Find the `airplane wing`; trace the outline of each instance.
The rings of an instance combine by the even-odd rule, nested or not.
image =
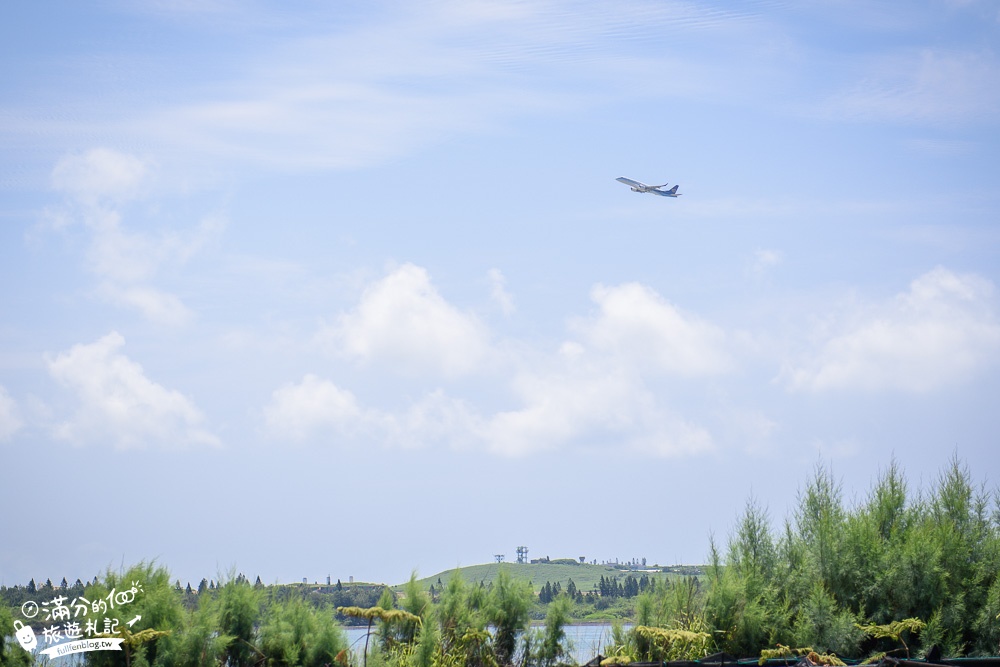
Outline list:
[[[620,177],[616,179],[617,181],[632,187],[646,188],[647,186],[644,184],[624,177]]]

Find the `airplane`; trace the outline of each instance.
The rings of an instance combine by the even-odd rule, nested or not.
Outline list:
[[[681,195],[677,191],[680,185],[676,185],[669,190],[661,190],[661,188],[665,188],[668,184],[659,185],[655,186],[647,185],[637,181],[623,177],[618,177],[617,181],[630,186],[632,192],[648,193],[670,197],[677,197]]]

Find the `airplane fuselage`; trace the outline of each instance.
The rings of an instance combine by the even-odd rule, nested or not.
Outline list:
[[[661,196],[674,197],[680,196],[677,191],[680,186],[676,185],[669,190],[663,190],[668,184],[659,185],[653,186],[649,185],[623,177],[618,177],[617,181],[630,186],[631,191],[635,192],[656,194]]]

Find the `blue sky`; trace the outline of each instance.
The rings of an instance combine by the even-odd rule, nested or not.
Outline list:
[[[894,456],[916,490],[929,489],[955,454],[990,491],[997,485],[1000,370],[1000,10],[992,0],[889,2],[567,2],[283,3],[108,0],[94,3],[14,2],[0,31],[0,458],[3,462],[0,573],[5,583],[93,576],[109,566],[155,558],[192,583],[235,569],[271,582],[354,578],[392,583],[528,548],[531,556],[703,563],[711,535],[723,541],[751,494],[781,523],[817,464],[832,467],[848,503],[859,501]],[[635,194],[614,178],[681,185],[677,200]]]

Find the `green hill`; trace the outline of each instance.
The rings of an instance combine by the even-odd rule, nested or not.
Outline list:
[[[571,578],[577,588],[583,592],[597,589],[601,577],[608,579],[615,577],[621,582],[628,574],[638,579],[645,574],[650,578],[665,578],[689,575],[701,575],[704,571],[704,566],[651,566],[639,569],[627,569],[623,566],[617,567],[613,565],[594,565],[566,559],[561,559],[548,562],[524,564],[504,562],[468,566],[449,570],[418,580],[422,587],[426,589],[433,585],[438,586],[438,581],[445,585],[452,576],[460,576],[468,583],[477,583],[481,581],[488,585],[495,579],[500,569],[504,569],[513,579],[530,581],[536,594],[547,581],[555,585],[558,581],[564,589]]]

